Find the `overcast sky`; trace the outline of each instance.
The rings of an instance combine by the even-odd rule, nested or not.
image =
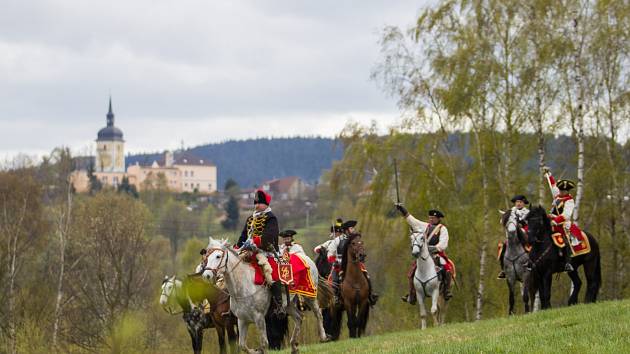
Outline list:
[[[187,147],[237,138],[304,135],[334,136],[349,119],[366,123],[376,118],[383,126],[396,122],[400,114],[393,99],[387,97],[369,77],[379,55],[379,31],[386,25],[411,26],[424,1],[339,1],[283,1],[135,0],[131,1],[57,0],[3,0],[0,18],[0,157],[10,156],[18,152],[41,154],[63,144],[76,151],[85,150],[93,144],[97,131],[104,126],[108,97],[111,92],[117,126],[123,130],[128,152],[153,151],[178,147],[182,140]]]

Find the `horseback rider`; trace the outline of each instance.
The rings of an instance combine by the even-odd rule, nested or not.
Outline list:
[[[567,248],[564,252],[560,249],[561,256],[564,256],[565,264],[564,271],[569,272],[574,270],[570,262],[571,258],[572,246],[579,244],[579,241],[571,234],[572,216],[575,205],[574,200],[569,191],[575,187],[575,183],[572,180],[562,179],[556,182],[548,167],[544,167],[544,175],[547,180],[554,198],[550,212],[548,216],[551,220],[552,227],[554,233],[560,233],[563,237]],[[566,242],[568,237],[569,242]]]
[[[329,239],[324,242],[323,243],[318,245],[314,248],[314,252],[318,254],[322,251],[322,248],[326,253],[329,248],[329,246],[337,236],[338,238],[342,233],[341,226],[343,222],[341,218],[337,218],[335,224],[331,226],[330,230]]]
[[[451,275],[448,271],[449,266],[447,266],[449,261],[444,252],[448,246],[449,237],[447,227],[441,223],[444,214],[438,210],[433,209],[428,211],[428,223],[417,219],[407,211],[401,203],[395,203],[396,207],[405,219],[414,233],[422,233],[428,238],[428,249],[431,254],[436,265],[440,268],[439,273],[444,283],[444,296],[446,300],[452,298],[451,289]],[[408,274],[409,292],[400,299],[412,305],[416,303],[416,293],[413,280],[417,265],[414,260]]]
[[[279,236],[283,238],[283,243],[279,247],[280,255],[284,255],[285,253],[292,254],[298,253],[305,254],[304,250],[301,245],[294,241],[294,236],[298,233],[293,230],[285,230],[280,232]]]
[[[516,220],[517,226],[522,228],[525,233],[527,233],[527,225],[525,220],[527,215],[529,214],[529,209],[525,206],[530,203],[524,195],[516,195],[510,200],[514,204],[510,211],[510,219]],[[507,240],[499,241],[500,252],[499,259],[501,270],[497,277],[499,279],[505,279],[506,277],[504,270],[504,265],[503,263]]]
[[[271,201],[271,196],[262,190],[258,189],[255,194],[254,199],[255,210],[252,215],[248,217],[236,246],[239,248],[253,251],[258,264],[262,269],[265,279],[271,290],[272,296],[276,305],[277,312],[280,314],[284,311],[282,304],[282,286],[280,281],[273,281],[272,274],[272,268],[267,257],[273,257],[277,259],[279,250],[278,243],[279,228],[277,218],[272,212],[269,206]]]
[[[350,220],[345,222],[340,226],[341,234],[333,239],[328,248],[328,260],[332,265],[331,278],[332,276],[333,287],[335,290],[336,303],[340,302],[340,285],[343,280],[343,271],[341,268],[344,248],[349,238],[349,236],[355,233],[355,227],[358,221]],[[363,273],[368,283],[369,289],[369,293],[368,300],[371,306],[375,305],[379,296],[373,293],[371,280],[365,267],[363,265]]]

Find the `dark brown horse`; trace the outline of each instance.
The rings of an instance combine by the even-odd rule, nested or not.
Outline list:
[[[226,353],[225,338],[227,333],[230,350],[233,354],[239,352],[236,345],[237,337],[237,319],[230,311],[230,298],[227,292],[223,291],[212,284],[210,284],[203,279],[200,274],[190,274],[185,279],[183,285],[191,301],[196,304],[202,304],[205,299],[210,307],[210,312],[206,315],[210,316],[211,324],[210,328],[214,327],[217,333],[219,344],[221,354]],[[197,335],[199,342],[199,348],[201,351],[201,345],[203,338],[203,332],[198,330]]]
[[[343,279],[340,285],[341,289],[340,293],[343,300],[343,307],[337,306],[334,311],[333,321],[334,323],[332,337],[335,339],[339,337],[340,328],[343,312],[345,311],[348,317],[347,322],[350,338],[360,337],[364,334],[367,324],[369,316],[369,304],[368,300],[369,292],[369,284],[363,272],[363,262],[366,256],[362,239],[360,233],[355,233],[350,236],[343,248],[343,255],[341,268],[343,272]]]
[[[559,256],[558,251],[551,238],[552,232],[551,220],[548,218],[546,210],[540,206],[531,209],[527,217],[529,240],[534,242],[530,255],[530,259],[532,266],[532,276],[530,286],[530,300],[533,304],[535,291],[539,292],[542,309],[550,308],[552,277],[553,273],[558,273],[564,271],[564,258]],[[578,272],[579,267],[583,266],[587,282],[585,298],[585,303],[596,302],[598,293],[601,283],[600,249],[597,241],[590,233],[586,232],[591,248],[589,253],[573,257],[571,261],[574,271],[568,273],[573,285],[573,289],[568,301],[568,305],[576,304],[578,300],[578,294],[582,284]],[[569,251],[565,248],[564,252]]]

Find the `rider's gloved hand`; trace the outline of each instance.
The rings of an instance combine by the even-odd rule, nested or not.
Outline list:
[[[550,168],[547,166],[543,166],[543,174],[549,174],[550,172]]]
[[[438,253],[438,248],[435,246],[428,246],[428,251],[433,254],[434,253]]]
[[[403,203],[395,203],[395,206],[398,211],[405,217],[408,215],[408,211],[406,209],[402,204]]]
[[[257,249],[256,245],[248,239],[248,240],[245,241],[242,246],[241,249],[246,250],[253,251]]]

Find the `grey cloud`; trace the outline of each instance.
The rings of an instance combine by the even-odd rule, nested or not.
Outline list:
[[[201,1],[161,1],[139,0],[127,2],[66,0],[52,1],[23,1],[7,0],[0,15],[0,91],[0,121],[33,122],[49,122],[48,131],[59,130],[49,139],[51,148],[65,139],[83,142],[85,131],[68,128],[86,124],[101,125],[108,93],[112,91],[116,111],[131,125],[147,116],[159,119],[185,120],[191,130],[195,121],[206,123],[215,119],[223,124],[232,124],[224,117],[246,120],[262,116],[278,120],[279,126],[294,124],[300,126],[299,116],[339,117],[349,112],[396,115],[396,106],[367,78],[378,56],[376,30],[387,24],[407,25],[412,23],[420,5],[415,1]],[[15,150],[17,142],[3,135],[0,141],[0,151]],[[221,127],[220,132],[230,132],[229,127]],[[286,132],[295,132],[294,126]]]

